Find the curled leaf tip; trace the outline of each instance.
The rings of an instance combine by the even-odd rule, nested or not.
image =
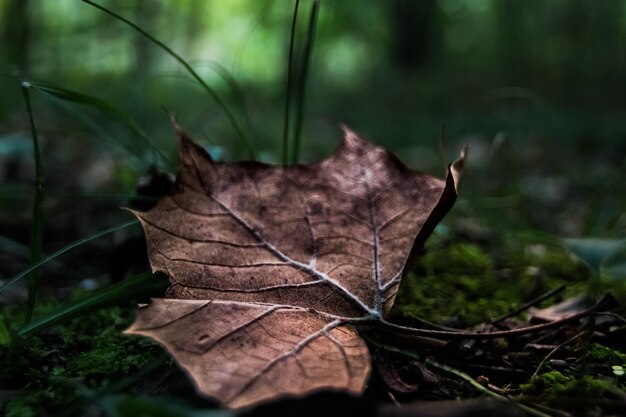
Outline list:
[[[453,162],[450,166],[450,172],[453,178],[455,187],[455,191],[459,192],[458,191],[459,185],[463,175],[464,171],[465,160],[467,156],[468,152],[468,147],[466,144],[461,150],[459,158]]]
[[[343,142],[344,146],[352,150],[358,149],[362,147],[363,139],[355,132],[351,128],[344,124],[341,124],[340,127],[344,133],[344,137]]]

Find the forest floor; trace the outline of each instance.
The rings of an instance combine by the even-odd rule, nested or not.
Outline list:
[[[59,297],[66,307],[104,292],[100,289],[58,286],[43,289],[33,317],[46,317],[50,322],[16,337],[17,323],[25,322],[23,302],[3,306],[0,370],[2,413],[7,416],[127,416],[320,415],[440,415],[521,415],[586,416],[619,415],[626,408],[626,323],[621,315],[599,313],[541,332],[491,340],[470,340],[443,342],[435,346],[394,336],[365,335],[375,364],[367,391],[361,398],[335,393],[320,393],[304,399],[285,399],[240,412],[218,410],[215,404],[198,396],[184,374],[160,347],[148,339],[121,334],[132,321],[137,302],[146,302],[150,296],[159,296],[167,285],[166,277],[157,276],[107,301],[108,306],[95,304],[63,316],[59,322],[49,319],[59,312]],[[559,318],[581,311],[607,290],[623,303],[626,298],[626,282],[603,278],[562,245],[525,238],[478,227],[459,224],[438,229],[404,281],[390,320],[415,327],[467,329],[482,331],[510,329]],[[517,309],[522,310],[508,318],[498,319]],[[612,313],[624,314],[623,306]]]

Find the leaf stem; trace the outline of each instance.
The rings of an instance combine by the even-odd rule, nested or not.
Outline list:
[[[243,131],[233,114],[225,103],[221,98],[197,73],[185,59],[161,41],[148,33],[136,24],[108,9],[90,0],[80,0],[106,13],[131,27],[167,53],[184,67],[185,69],[200,85],[214,100],[224,112],[242,142],[248,149],[252,158],[255,159],[255,151],[253,146]]]
[[[580,319],[601,310],[609,310],[614,308],[619,305],[616,299],[611,294],[605,294],[602,298],[593,305],[586,309],[570,316],[557,320],[542,324],[503,331],[498,331],[486,333],[480,333],[460,331],[447,331],[420,329],[402,326],[383,320],[373,322],[382,324],[382,330],[387,330],[399,335],[437,337],[447,339],[489,339],[516,336],[533,333],[557,327]]]
[[[31,85],[27,82],[22,82],[22,91],[26,106],[29,118],[32,135],[35,161],[35,171],[36,177],[35,198],[33,206],[33,220],[31,240],[31,254],[30,259],[31,265],[36,263],[40,260],[42,251],[45,196],[44,189],[44,171],[41,156],[37,132],[34,121],[29,91]],[[39,281],[39,270],[33,270],[29,273],[28,280],[28,306],[26,318],[28,324],[31,320],[36,300]]]

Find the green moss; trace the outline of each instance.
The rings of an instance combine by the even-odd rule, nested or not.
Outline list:
[[[124,336],[121,332],[129,323],[131,318],[128,310],[116,307],[98,310],[60,326],[40,335],[30,337],[18,343],[0,348],[0,354],[3,358],[3,365],[0,369],[0,378],[3,382],[3,388],[19,392],[0,406],[0,414],[11,416],[22,416],[41,415],[42,411],[57,412],[66,409],[70,406],[80,406],[86,399],[85,395],[88,390],[97,390],[129,377],[163,354],[162,349],[143,338]]]
[[[568,291],[579,294],[589,276],[589,271],[560,246],[540,245],[525,240],[508,239],[486,246],[467,243],[447,243],[443,241],[436,241],[423,256],[419,258],[411,273],[406,276],[401,285],[394,312],[408,322],[414,315],[438,323],[444,322],[466,327],[485,322],[505,314],[532,298],[567,282]],[[581,282],[580,289],[572,281]],[[547,300],[546,306],[554,300]]]
[[[418,316],[434,322],[443,322],[452,319],[462,325],[471,325],[487,321],[514,308],[519,302],[517,291],[512,291],[500,280],[495,271],[494,262],[491,255],[477,245],[461,243],[453,245],[429,252],[420,259],[413,273],[408,274],[403,281],[396,305],[396,313],[407,318]]]
[[[562,392],[564,387],[568,384],[574,381],[573,377],[564,375],[558,371],[552,371],[544,373],[532,378],[529,382],[520,385],[520,388],[524,394],[532,395],[547,394],[554,394],[558,392]]]
[[[67,365],[66,371],[74,375],[83,376],[113,375],[120,374],[125,375],[135,369],[139,369],[148,364],[151,356],[146,354],[145,350],[149,348],[148,343],[144,343],[145,339],[137,338],[133,338],[118,334],[109,334],[95,339],[90,349],[84,353],[72,359]]]
[[[4,389],[18,391],[11,399],[0,405],[0,415],[30,417],[48,411],[66,410],[70,405],[88,404],[87,392],[99,392],[124,385],[152,362],[164,358],[166,354],[148,339],[124,336],[120,332],[130,324],[134,309],[117,307],[97,310],[16,344],[0,345],[0,378]],[[572,289],[571,280],[586,279],[573,260],[555,248],[530,249],[522,242],[510,240],[488,246],[482,246],[466,243],[449,243],[440,239],[418,262],[414,269],[404,278],[395,306],[395,312],[408,322],[413,315],[435,322],[467,327],[490,320],[514,309],[533,295],[549,290],[564,282]],[[590,344],[588,349],[578,352],[581,356],[575,365],[567,370],[547,372],[523,384],[521,388],[525,394],[561,396],[582,395],[608,398],[626,384],[626,378],[615,373],[612,366],[626,366],[626,354],[599,344]],[[466,398],[479,394],[463,381],[442,379],[441,385],[455,396]],[[495,363],[509,348],[503,340],[491,343],[480,360]],[[23,323],[22,310],[10,307],[3,311],[10,334]],[[58,307],[58,301],[44,301],[37,306],[36,316],[42,316]],[[554,302],[548,299],[544,306]],[[186,386],[181,392],[190,391]],[[419,323],[407,323],[420,327]]]
[[[579,360],[581,362],[592,362],[601,363],[607,365],[622,365],[626,364],[626,354],[620,352],[597,343],[591,343],[584,354]]]
[[[610,397],[615,394],[620,395],[621,391],[617,382],[608,378],[603,378],[586,375],[579,377],[567,376],[558,371],[553,371],[541,374],[531,379],[528,383],[519,385],[523,393],[530,395],[542,395],[572,397],[582,396],[591,397]]]
[[[443,249],[430,252],[423,256],[420,263],[425,270],[435,273],[443,272],[454,275],[481,276],[492,271],[493,267],[493,262],[490,256],[479,246],[471,244],[460,243]]]

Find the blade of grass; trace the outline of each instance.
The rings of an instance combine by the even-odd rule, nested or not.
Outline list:
[[[284,118],[283,137],[283,150],[282,159],[283,165],[287,165],[289,161],[289,127],[290,121],[291,99],[293,95],[292,86],[294,76],[293,72],[294,60],[295,33],[298,13],[299,5],[299,0],[295,0],[294,10],[292,20],[290,35],[290,40],[287,67],[287,74],[285,98]]]
[[[467,374],[457,369],[435,361],[429,358],[425,362],[426,365],[434,367],[456,376],[471,385],[479,391],[484,394],[505,402],[511,401],[518,407],[530,415],[538,417],[550,417],[550,415],[529,406],[522,404],[497,393],[485,387],[477,381]]]
[[[0,236],[0,251],[16,259],[22,260],[26,260],[30,259],[30,247],[14,240],[10,239],[6,237]],[[51,266],[58,268],[62,268],[65,266],[60,262],[55,260],[51,260]],[[42,251],[42,259],[48,256]],[[46,196],[51,196],[48,190]]]
[[[224,112],[243,144],[249,149],[252,159],[255,159],[255,151],[253,146],[243,131],[233,114],[225,103],[221,98],[197,73],[185,59],[165,44],[148,33],[136,24],[108,9],[90,0],[80,0],[104,12],[134,29],[153,43],[158,46],[183,66],[183,67],[202,87],[213,99]]]
[[[26,269],[13,277],[2,285],[0,288],[0,292],[14,284],[22,278],[30,273],[39,269],[43,265],[55,258],[70,250],[90,241],[105,235],[112,233],[116,231],[133,225],[138,224],[138,220],[133,220],[122,224],[108,228],[87,237],[80,239],[65,246],[53,253],[45,257],[40,259],[32,264]]]
[[[36,184],[35,193],[35,198],[33,206],[32,231],[31,240],[30,260],[31,264],[37,263],[41,259],[43,234],[45,196],[44,191],[44,173],[36,127],[35,126],[31,103],[29,90],[31,86],[26,81],[22,85],[22,91],[28,114],[32,134],[35,163]],[[26,317],[27,323],[31,320],[36,300],[39,281],[39,270],[31,270],[28,275],[28,282],[27,286],[28,294],[28,304]]]
[[[143,294],[151,290],[156,290],[166,286],[167,284],[165,280],[155,280],[154,277],[161,274],[157,274],[150,272],[146,272],[127,278],[120,282],[95,292],[94,294],[67,306],[62,307],[49,314],[35,320],[18,330],[17,334],[22,337],[30,336],[52,326],[78,316],[88,311],[114,303],[115,301],[127,299],[129,295],[136,294]]]
[[[298,80],[298,86],[296,92],[297,103],[296,106],[295,132],[293,150],[292,163],[298,163],[300,150],[301,136],[302,126],[304,114],[304,107],[306,95],[306,86],[313,47],[317,23],[317,19],[319,11],[319,0],[314,0],[312,4],[306,41],[303,59]]]
[[[29,85],[38,91],[52,96],[61,100],[67,101],[95,108],[99,110],[122,123],[132,131],[156,154],[168,162],[171,162],[171,158],[157,147],[148,137],[146,133],[132,117],[110,103],[100,98],[47,84],[38,82],[30,82]]]

